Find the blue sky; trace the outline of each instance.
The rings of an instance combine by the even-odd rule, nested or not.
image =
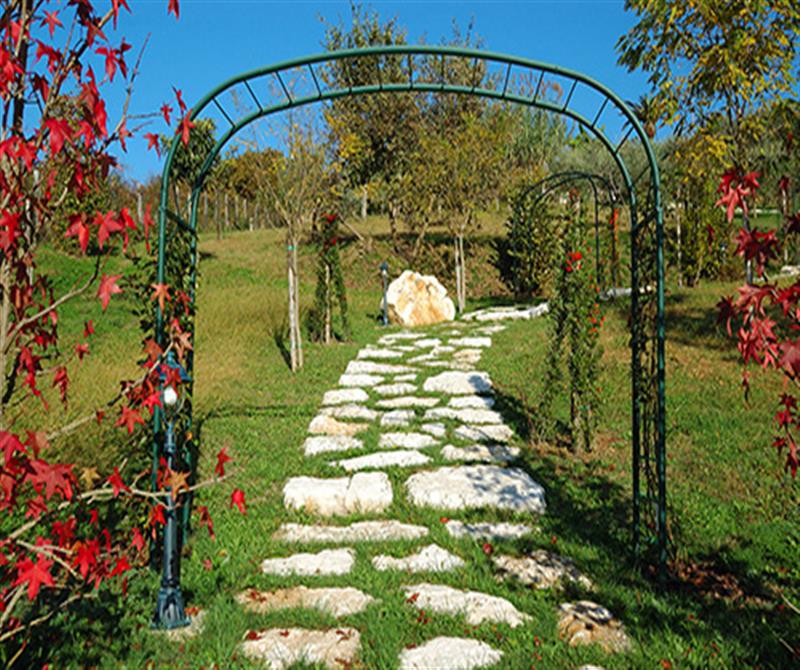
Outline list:
[[[189,107],[219,82],[237,73],[271,63],[320,52],[324,29],[321,17],[333,22],[350,17],[348,0],[278,2],[269,0],[182,0],[180,21],[166,15],[166,0],[130,0],[133,15],[122,15],[114,44],[121,35],[138,48],[150,33],[131,107],[131,113],[155,112],[165,100],[174,105],[172,86],[180,88]],[[608,85],[626,99],[634,99],[648,90],[644,75],[630,74],[616,63],[615,41],[634,24],[634,17],[624,11],[622,0],[533,0],[510,2],[485,0],[481,2],[460,1],[374,2],[368,4],[386,18],[395,16],[408,30],[408,42],[438,43],[451,36],[453,19],[464,29],[473,18],[475,30],[484,40],[484,48],[562,65],[583,72]],[[129,144],[128,153],[119,157],[127,174],[141,181],[160,171],[160,161],[153,151],[147,153],[143,139]],[[108,91],[112,110],[119,108],[122,93]],[[155,123],[151,131],[164,132],[163,123]]]

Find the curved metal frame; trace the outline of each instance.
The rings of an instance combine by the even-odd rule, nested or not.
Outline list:
[[[622,174],[631,215],[632,245],[631,279],[633,498],[633,534],[637,554],[642,547],[641,473],[645,474],[647,489],[644,501],[652,515],[659,565],[664,572],[667,554],[666,492],[663,219],[658,166],[647,135],[629,106],[610,89],[581,73],[537,61],[496,53],[463,48],[414,45],[401,45],[337,51],[291,60],[241,74],[214,88],[191,109],[191,120],[216,107],[230,125],[208,154],[193,186],[188,221],[176,213],[181,210],[176,196],[176,212],[169,208],[171,173],[179,138],[173,139],[164,164],[159,212],[157,283],[166,283],[165,268],[169,244],[175,233],[167,234],[169,225],[190,232],[192,264],[189,295],[194,302],[197,258],[196,227],[199,195],[213,162],[227,142],[241,129],[255,121],[275,113],[314,103],[354,96],[400,92],[422,94],[450,93],[476,96],[539,108],[570,118],[604,145]],[[335,61],[346,61],[352,73],[352,63],[374,65],[375,80],[337,87],[328,85],[324,76],[318,76],[325,66]],[[254,101],[257,110],[235,118],[224,108],[224,95],[236,89]],[[633,178],[620,151],[632,136],[644,156],[646,168]],[[292,71],[308,73],[313,84],[312,92],[295,97],[286,84]],[[265,106],[255,92],[257,80],[271,76],[278,98]],[[453,59],[472,64],[473,78],[469,85],[455,78],[446,64]],[[546,75],[566,82],[564,99],[548,100],[543,83]],[[623,120],[618,142],[612,141],[604,130],[607,116],[615,112]],[[402,81],[386,79],[391,75],[382,65],[391,58],[406,65]],[[599,104],[587,115],[574,103],[583,94],[599,98]],[[156,342],[165,344],[164,316],[159,308],[156,312]],[[438,77],[414,64],[420,59],[432,59],[440,65]],[[162,416],[158,410],[155,417],[154,459],[156,463]],[[537,81],[533,95],[520,83]],[[496,78],[477,76],[498,67]],[[640,264],[642,253],[648,254],[650,263]],[[639,291],[642,277],[646,291]],[[638,216],[640,205],[645,215]]]

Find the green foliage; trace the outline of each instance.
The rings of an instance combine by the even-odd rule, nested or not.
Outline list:
[[[330,343],[333,332],[333,307],[334,299],[338,301],[341,321],[341,339],[348,339],[350,335],[350,328],[347,311],[347,300],[339,250],[340,241],[338,217],[334,214],[324,215],[320,235],[320,247],[317,268],[317,282],[314,305],[308,315],[308,327],[311,340]]]
[[[189,185],[193,185],[207,157],[211,152],[216,144],[216,127],[214,121],[210,119],[196,119],[195,125],[190,134],[188,145],[178,140],[172,167],[174,178]],[[162,150],[166,152],[175,138],[168,136],[161,136]],[[218,164],[218,157],[213,160],[210,173]]]
[[[579,447],[588,452],[591,448],[593,435],[598,422],[598,413],[600,402],[599,387],[601,350],[599,344],[599,334],[603,319],[600,312],[597,288],[592,266],[588,259],[589,250],[579,225],[572,224],[565,229],[560,270],[556,279],[555,294],[550,303],[551,330],[550,334],[545,387],[540,409],[539,426],[540,435],[545,438],[556,437],[557,421],[553,410],[555,398],[563,392],[562,360],[566,357],[567,384],[570,402],[570,416],[568,431],[573,449]]]

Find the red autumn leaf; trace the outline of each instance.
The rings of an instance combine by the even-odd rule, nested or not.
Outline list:
[[[133,527],[132,532],[133,538],[131,542],[131,546],[135,549],[137,553],[141,553],[144,549],[145,545],[145,541],[143,535],[138,527]]]
[[[231,461],[232,459],[227,453],[227,449],[224,445],[217,455],[217,461],[214,472],[220,477],[223,477],[225,474],[225,463]]]
[[[23,559],[16,564],[17,574],[17,579],[12,586],[18,586],[24,584],[28,585],[27,591],[29,600],[34,600],[42,586],[54,586],[54,581],[50,570],[53,564],[53,561],[46,559],[43,555],[39,555],[35,564],[30,558]]]
[[[160,140],[157,134],[151,133],[145,133],[143,138],[147,139],[148,143],[147,149],[149,150],[154,148],[158,156],[160,157]]]
[[[189,114],[186,114],[179,123],[179,130],[182,142],[184,146],[188,146],[189,141],[190,137],[190,133],[191,129],[195,127],[195,123],[190,120]]]
[[[118,470],[118,467],[115,466],[112,474],[107,478],[107,482],[112,486],[113,495],[115,498],[119,496],[120,491],[123,490],[130,493],[130,489],[123,481]]]
[[[151,284],[151,288],[155,289],[150,299],[158,302],[159,308],[162,313],[164,310],[165,302],[169,302],[171,299],[169,295],[169,289],[167,284]]]
[[[150,228],[155,225],[151,215],[151,208],[150,204],[147,204],[145,210],[143,222],[143,230],[148,254],[150,249],[149,242],[149,234]]]
[[[168,13],[174,13],[176,19],[179,19],[180,10],[179,5],[179,0],[168,0]]]
[[[66,142],[70,140],[71,132],[68,122],[62,119],[48,119],[43,122],[45,127],[49,132],[50,151],[53,156],[57,155],[61,150]]]
[[[38,459],[30,459],[29,464],[31,471],[27,473],[26,478],[32,485],[36,491],[40,492],[44,488],[46,500],[50,500],[52,496],[59,492],[65,500],[69,500],[73,497],[72,481],[73,477],[72,466],[61,464],[54,464]]]
[[[182,91],[173,86],[173,92],[175,93],[176,99],[178,103],[181,114],[185,114],[187,107],[182,96]]]
[[[123,574],[127,571],[131,570],[131,567],[126,556],[117,556],[115,565],[110,574],[110,577],[114,577]]]
[[[124,7],[130,13],[130,9],[127,3],[127,0],[111,0],[112,4],[113,18],[113,22],[114,28],[116,31],[119,11],[120,6]]]
[[[66,238],[77,236],[79,245],[81,252],[85,254],[90,238],[90,230],[85,221],[85,213],[70,215],[70,225],[65,234]]]
[[[99,541],[95,540],[87,542],[78,542],[74,550],[75,554],[72,565],[78,569],[82,577],[86,580],[89,571],[97,565],[97,560],[100,549]]]
[[[58,388],[61,400],[63,404],[67,405],[67,395],[69,380],[66,366],[59,366],[55,372],[52,386]]]
[[[138,411],[128,406],[122,406],[120,410],[120,417],[115,424],[116,427],[125,426],[129,435],[132,434],[137,424],[144,424],[145,422]]]
[[[170,116],[173,110],[173,108],[169,104],[165,103],[161,106],[160,110],[165,121],[168,126],[171,125],[171,118]]]
[[[93,225],[98,226],[98,236],[97,236],[99,248],[102,250],[106,242],[112,234],[123,230],[123,225],[117,220],[115,212],[109,211],[105,215],[98,213],[93,220]]]
[[[103,274],[101,277],[98,289],[97,296],[101,301],[103,312],[107,309],[111,296],[113,295],[122,293],[122,289],[118,287],[116,283],[123,275],[107,275]]]
[[[76,345],[75,346],[75,352],[81,362],[84,357],[89,354],[89,345],[86,343],[81,343]]]
[[[93,320],[89,320],[84,323],[84,327],[83,336],[85,339],[94,334],[95,333],[93,324]]]
[[[494,548],[492,544],[488,542],[484,542],[482,546],[482,550],[484,554],[488,556],[492,554],[494,552]]]
[[[44,15],[40,22],[40,26],[43,27],[47,25],[51,39],[53,38],[55,29],[57,27],[63,27],[62,22],[58,18],[58,11],[49,12],[45,10]]]
[[[0,448],[3,452],[5,466],[7,467],[14,454],[18,451],[24,451],[23,445],[17,436],[11,433],[0,431]]]
[[[236,506],[241,513],[246,515],[245,495],[243,491],[237,488],[232,492],[229,507],[232,508]]]
[[[157,524],[166,525],[166,519],[164,513],[166,509],[163,504],[156,504],[152,509],[150,514],[149,523],[151,526],[155,526]]]
[[[213,523],[213,521],[207,506],[200,506],[196,509],[200,517],[199,522],[201,526],[206,526],[210,536],[213,540],[215,537]]]

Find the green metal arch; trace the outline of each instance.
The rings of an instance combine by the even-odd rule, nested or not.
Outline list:
[[[207,174],[223,147],[239,130],[266,116],[309,104],[362,95],[389,93],[448,93],[477,96],[542,109],[570,118],[602,143],[613,158],[623,178],[632,227],[631,302],[633,488],[633,530],[637,550],[641,540],[640,474],[644,466],[648,488],[646,501],[653,509],[659,565],[665,567],[667,547],[666,503],[664,303],[663,220],[659,173],[655,155],[641,124],[626,103],[610,89],[582,73],[538,61],[487,51],[443,46],[403,45],[336,51],[290,60],[243,73],[217,86],[192,107],[190,118],[196,119],[216,107],[230,124],[207,156],[193,186],[188,221],[168,207],[171,175],[179,138],[175,136],[166,157],[163,172],[159,212],[157,283],[166,283],[165,268],[169,245],[168,228],[170,224],[191,232],[192,273],[197,265],[196,230],[198,198]],[[323,68],[334,61],[375,62],[375,80],[336,88],[324,85]],[[474,74],[480,64],[487,73],[492,66],[504,73],[502,89],[499,81],[448,81],[447,59],[471,60]],[[241,85],[250,93],[258,109],[236,119],[224,109],[222,96]],[[309,72],[316,91],[294,98],[281,75],[300,69]],[[249,84],[270,75],[279,80],[282,96],[271,104],[263,105]],[[379,59],[405,57],[409,66],[407,81],[385,81]],[[620,151],[633,135],[647,165],[634,179]],[[441,76],[437,81],[425,80],[413,66],[419,58],[441,58]],[[564,101],[552,101],[540,94],[545,76],[556,77],[566,81]],[[609,112],[616,112],[622,119],[619,142],[609,139],[601,122]],[[588,115],[575,104],[575,91],[587,91],[601,99],[597,107]],[[518,73],[537,83],[532,97],[514,88]],[[156,342],[165,344],[164,314],[156,308]],[[640,265],[639,247],[647,247],[650,264]],[[158,436],[162,420],[159,410],[155,416],[155,429]],[[642,274],[646,290],[653,284],[654,292],[640,292]],[[194,300],[194,275],[190,297]]]

